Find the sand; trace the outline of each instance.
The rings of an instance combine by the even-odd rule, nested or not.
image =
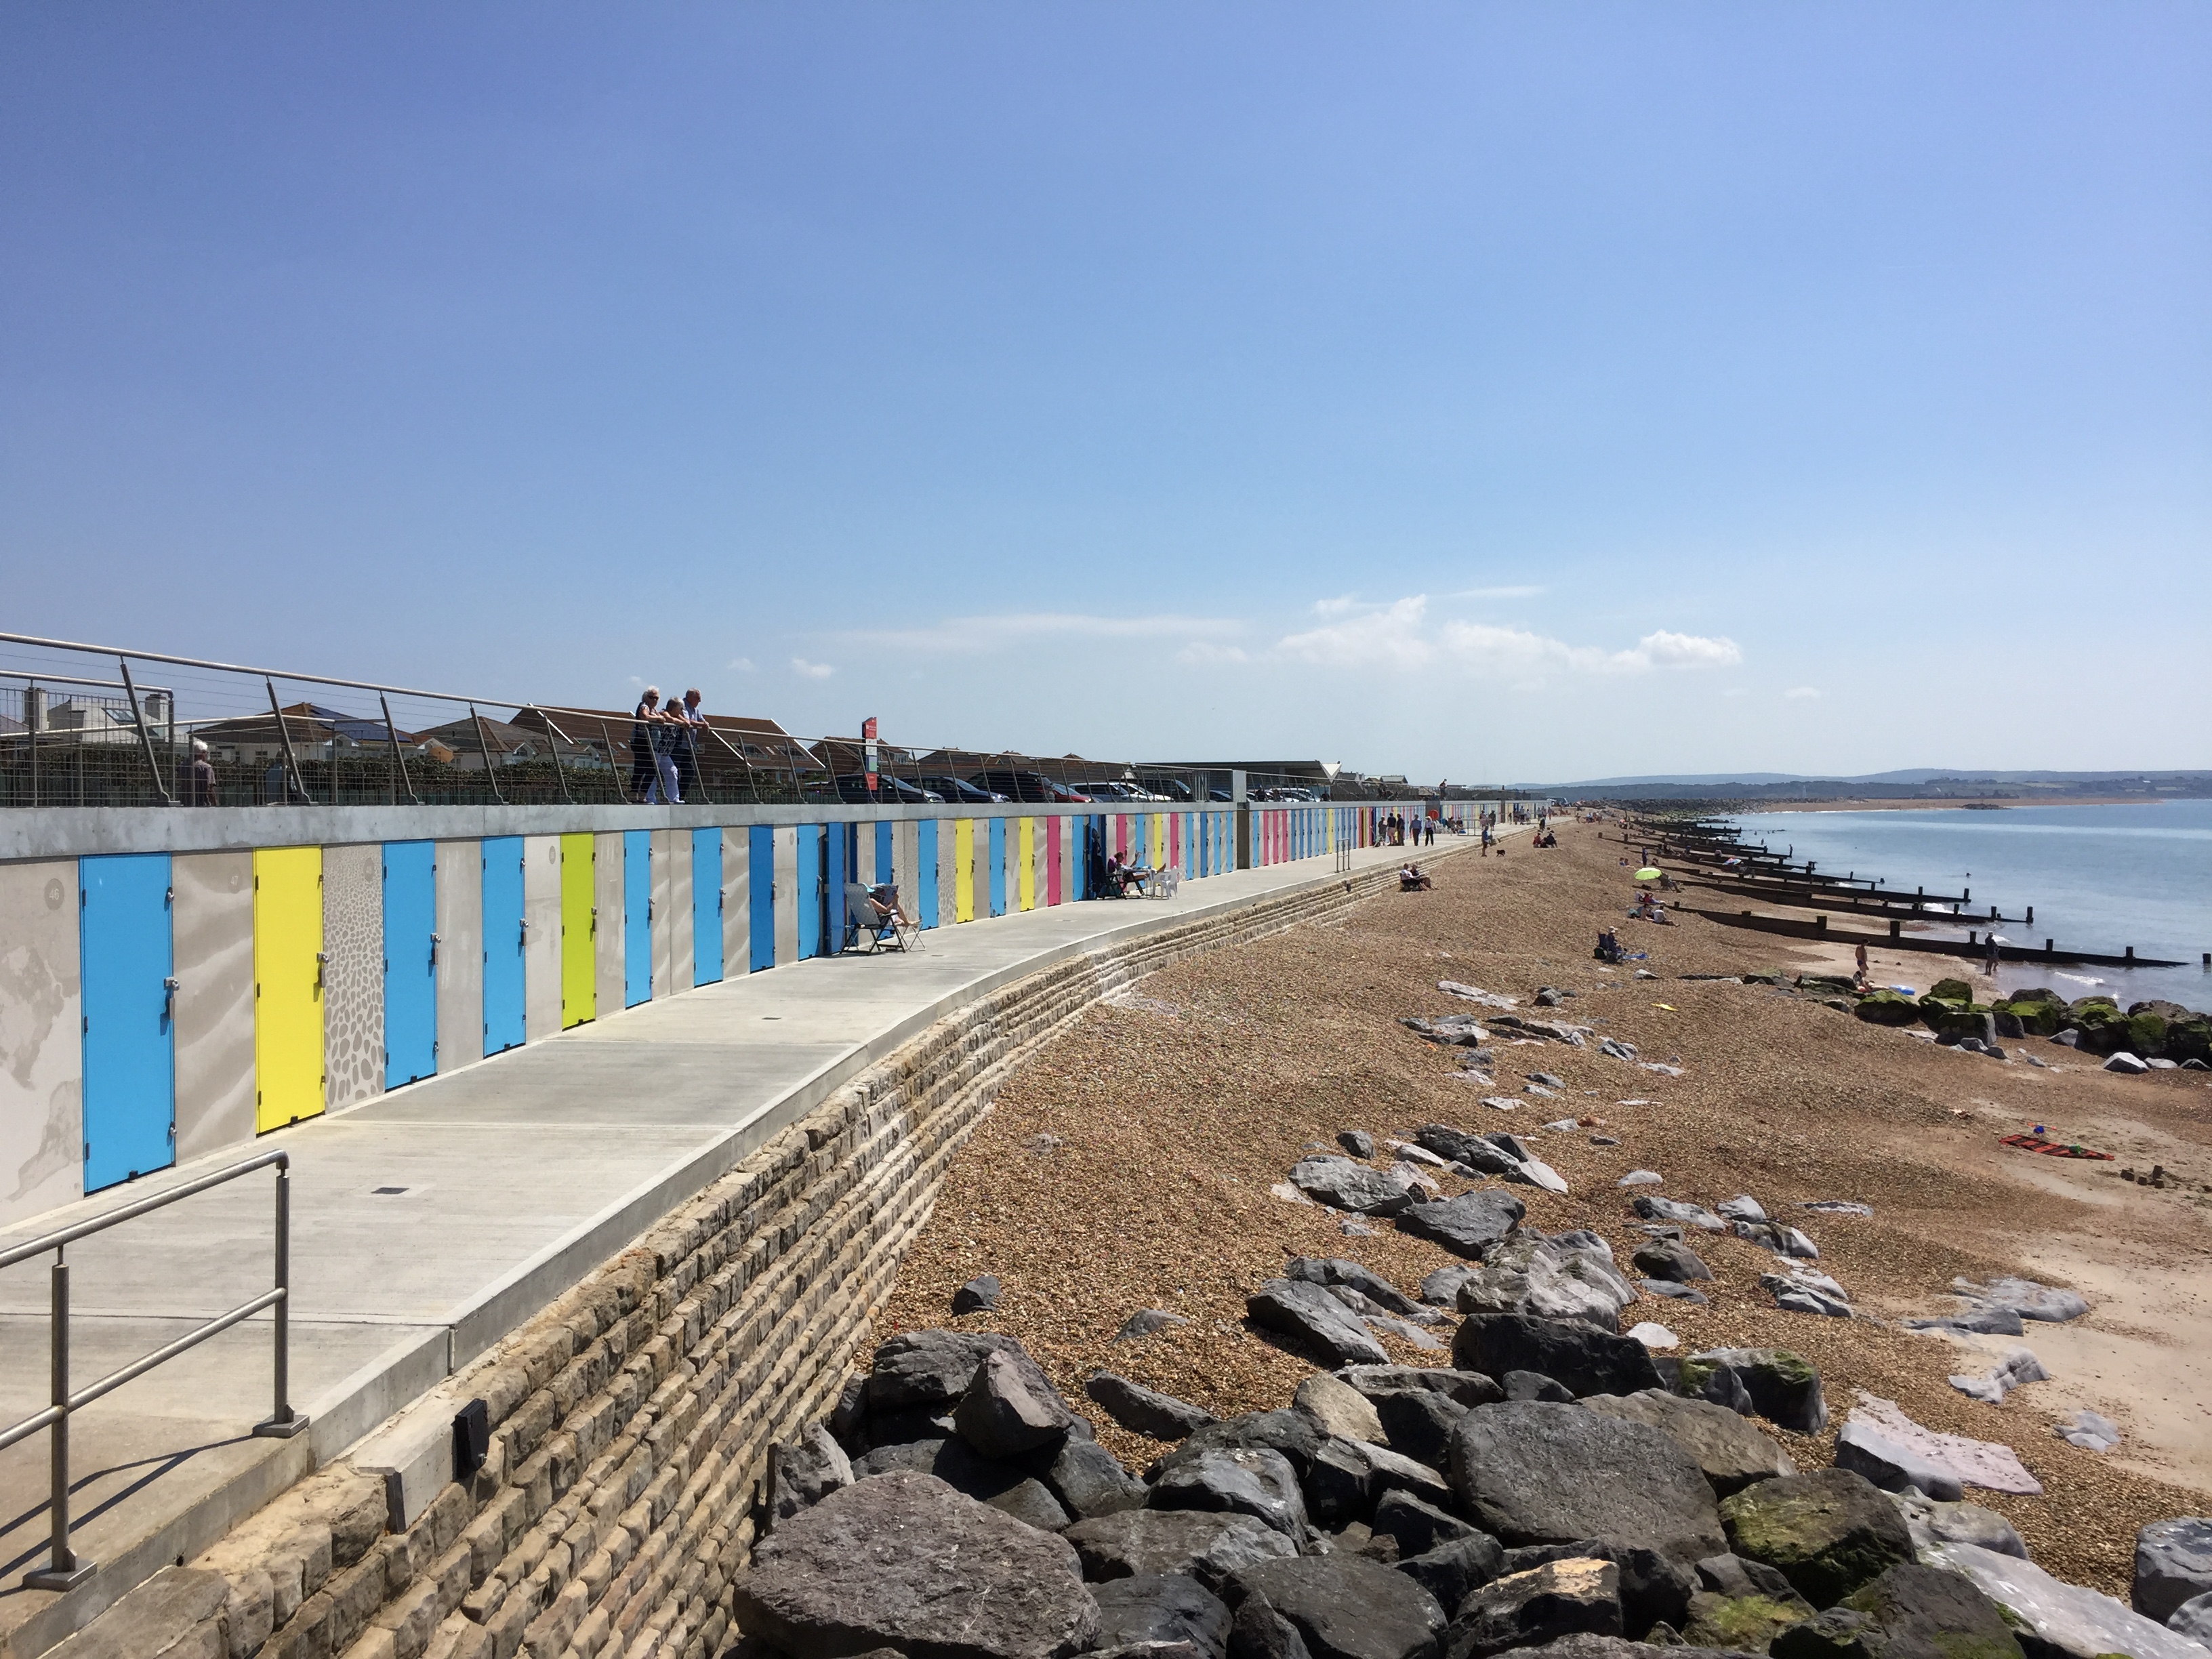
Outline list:
[[[1446,1253],[1389,1230],[1350,1237],[1330,1213],[1269,1195],[1305,1146],[1351,1127],[1401,1136],[1430,1120],[1523,1134],[1569,1182],[1566,1198],[1517,1187],[1534,1227],[1595,1226],[1624,1262],[1640,1237],[1617,1177],[1637,1167],[1661,1171],[1667,1196],[1711,1203],[1745,1190],[1807,1231],[1866,1317],[1845,1322],[1780,1312],[1755,1283],[1775,1258],[1736,1239],[1693,1239],[1718,1278],[1709,1308],[1647,1300],[1631,1311],[1675,1330],[1686,1351],[1733,1343],[1793,1346],[1821,1370],[1838,1425],[1860,1387],[1897,1402],[1929,1427],[2009,1443],[2048,1489],[2041,1498],[1978,1496],[2014,1519],[2041,1563],[2062,1577],[2124,1595],[2135,1531],[2148,1521],[2212,1508],[2212,1432],[2204,1406],[2212,1319],[2204,1302],[2212,1091],[2197,1073],[2122,1079],[2055,1045],[2030,1039],[2050,1070],[1946,1050],[1773,988],[1678,979],[1814,962],[1794,944],[1686,918],[1668,928],[1624,921],[1619,847],[1576,823],[1545,853],[1514,836],[1508,858],[1439,857],[1434,893],[1381,896],[1337,919],[1173,965],[1085,1017],[1017,1071],[950,1171],[933,1218],[909,1251],[877,1331],[956,1323],[1016,1334],[1073,1399],[1090,1370],[1106,1366],[1225,1414],[1284,1405],[1312,1359],[1244,1322],[1243,1297],[1294,1253],[1350,1256],[1410,1291]],[[2030,1326],[2026,1340],[2055,1376],[1991,1407],[1949,1388],[1961,1346],[1891,1327],[1899,1314],[1950,1310],[1949,1280],[2008,1272],[2077,1285],[2096,1307],[2074,1327]],[[1455,1079],[1457,1053],[1424,1043],[1397,1024],[1402,1015],[1467,1011],[1434,988],[1444,977],[1528,999],[1542,984],[1577,991],[1564,1012],[1686,1070],[1669,1079],[1587,1050],[1499,1044],[1495,1090]],[[2001,1148],[1999,1136],[2036,1121],[2120,1155],[2114,1164],[2063,1162]],[[2057,1441],[2051,1425],[2084,1405],[2119,1420],[2128,1438],[2103,1457]],[[1660,980],[1600,971],[1589,951],[1597,928],[1613,921]],[[1564,1079],[1565,1095],[1501,1112],[1477,1103],[1540,1069]],[[986,1270],[1006,1286],[997,1312],[951,1320],[952,1288]],[[1111,1340],[1127,1316],[1146,1306],[1181,1311],[1191,1322],[1131,1344]],[[1139,1468],[1164,1448],[1102,1422],[1101,1440]],[[1803,1468],[1831,1462],[1834,1430],[1814,1437],[1775,1433]],[[1618,1147],[1540,1127],[1567,1115],[1598,1117]],[[1797,1206],[1826,1197],[1872,1203],[1872,1218],[1827,1217]],[[2163,1192],[2124,1182],[2118,1170],[2159,1162],[2177,1179]],[[1930,981],[1927,957],[1891,966],[1876,956],[1877,977]]]

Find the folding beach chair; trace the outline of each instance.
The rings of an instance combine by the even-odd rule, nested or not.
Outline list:
[[[870,953],[891,948],[905,952],[920,929],[899,922],[896,915],[880,907],[867,887],[855,880],[845,883],[846,921],[845,950]]]

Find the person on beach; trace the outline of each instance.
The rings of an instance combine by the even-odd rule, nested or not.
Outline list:
[[[630,743],[633,762],[628,790],[633,803],[647,802],[656,780],[653,726],[659,718],[659,691],[656,686],[647,686],[635,709]]]
[[[1855,988],[1862,994],[1869,989],[1869,959],[1866,946],[1862,942],[1855,949],[1856,974]]]
[[[1600,932],[1594,955],[1601,961],[1617,964],[1624,959],[1625,954],[1614,932],[1609,928]]]
[[[1988,936],[1987,945],[1986,974],[1993,981],[1997,978],[1999,958],[1999,938],[1992,930]]]
[[[1400,869],[1401,891],[1431,890],[1433,885],[1431,878],[1421,872],[1416,865],[1409,863]]]

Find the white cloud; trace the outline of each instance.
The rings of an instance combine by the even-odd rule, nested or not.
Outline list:
[[[1276,647],[1277,652],[1319,666],[1354,667],[1395,665],[1419,666],[1432,659],[1436,649],[1422,634],[1427,597],[1413,595],[1382,607],[1360,609],[1349,599],[1323,601],[1315,608],[1323,615],[1345,618],[1307,631],[1285,636]]]
[[[803,677],[817,679],[826,679],[836,672],[834,666],[827,664],[811,662],[803,658],[794,657],[790,660],[793,672]]]
[[[1711,638],[1660,630],[1644,636],[1633,654],[1641,654],[1649,665],[1662,667],[1708,667],[1736,665],[1743,660],[1741,650],[1734,641],[1724,637]]]
[[[1188,665],[1203,666],[1218,664],[1242,664],[1250,661],[1250,656],[1243,647],[1231,644],[1222,644],[1202,639],[1191,641],[1176,653],[1176,660]]]
[[[755,672],[757,665],[750,658],[740,656],[731,659],[726,665],[727,670],[746,673]]]
[[[1784,694],[1786,698],[1791,700],[1808,700],[1819,698],[1822,694],[1819,689],[1812,686],[1799,686],[1790,689]]]
[[[1472,588],[1455,592],[1445,597],[1455,599],[1493,600],[1537,598],[1548,591],[1542,586],[1503,586]]]

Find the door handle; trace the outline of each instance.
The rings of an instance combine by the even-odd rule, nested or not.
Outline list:
[[[326,952],[318,951],[315,957],[317,966],[314,988],[318,996],[325,988],[325,969],[329,958]]]
[[[163,982],[165,992],[162,1023],[165,1028],[173,1025],[176,995],[181,983],[177,977],[166,977]]]
[[[430,936],[430,946],[429,964],[434,968],[437,963],[437,952],[441,936],[434,932]]]

